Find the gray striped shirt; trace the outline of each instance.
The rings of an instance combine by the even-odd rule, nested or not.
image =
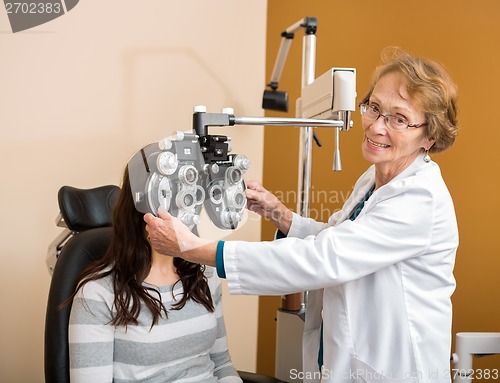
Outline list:
[[[142,306],[137,325],[114,327],[110,323],[114,309],[113,305],[114,297],[111,276],[87,283],[77,294],[73,302],[70,319],[69,331],[70,375],[72,383],[145,382],[152,383],[179,382],[208,382],[241,383],[228,352],[221,300],[222,296],[221,284],[213,268],[207,268],[206,272],[215,308],[213,313],[207,311],[204,306],[189,300],[181,310],[170,310],[171,306],[183,292],[182,283],[176,284],[172,295],[172,286],[163,286],[158,288],[161,294],[161,299],[168,311],[168,318],[160,318],[159,323],[151,328],[152,316],[146,306]]]

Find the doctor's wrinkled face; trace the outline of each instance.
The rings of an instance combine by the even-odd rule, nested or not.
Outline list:
[[[409,166],[422,150],[430,147],[433,143],[426,137],[425,120],[424,114],[420,109],[417,103],[410,99],[404,82],[398,73],[391,72],[381,77],[375,86],[368,102],[366,110],[362,118],[362,123],[365,134],[362,145],[362,152],[365,159],[375,165],[377,174],[388,181],[396,176]]]

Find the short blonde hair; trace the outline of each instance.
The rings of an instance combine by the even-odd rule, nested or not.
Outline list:
[[[458,132],[457,107],[457,87],[443,66],[431,60],[412,56],[398,48],[386,48],[382,55],[384,64],[378,67],[375,71],[370,89],[361,103],[368,103],[375,86],[381,77],[389,73],[398,73],[405,83],[410,97],[417,103],[424,113],[426,122],[426,132],[429,139],[435,140],[435,144],[429,149],[429,153],[438,153],[450,147],[454,142]]]

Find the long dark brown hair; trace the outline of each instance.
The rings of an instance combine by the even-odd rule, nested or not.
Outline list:
[[[152,287],[144,286],[143,283],[150,271],[152,263],[152,248],[147,239],[143,217],[143,213],[138,212],[135,208],[129,181],[129,173],[125,168],[120,194],[113,212],[113,232],[111,242],[104,257],[89,265],[80,276],[77,286],[70,300],[74,298],[76,292],[88,282],[111,275],[113,281],[115,313],[110,324],[117,326],[137,325],[142,301],[152,314],[152,326],[158,323],[163,311],[166,317],[167,311],[161,300],[160,292]],[[182,298],[171,307],[175,310],[181,310],[190,299],[204,306],[208,311],[213,312],[214,307],[207,280],[204,274],[204,266],[186,261],[180,258],[174,258],[174,265],[180,279],[176,283],[181,282],[184,290]]]

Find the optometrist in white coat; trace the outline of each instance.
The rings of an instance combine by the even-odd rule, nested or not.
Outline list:
[[[271,220],[286,237],[268,242],[220,241],[216,243],[196,237],[175,218],[162,211],[160,219],[146,214],[147,228],[152,245],[161,253],[216,266],[219,274],[227,279],[232,294],[280,295],[308,290],[303,347],[304,370],[290,373],[306,382],[450,382],[450,367],[452,308],[450,298],[455,288],[453,270],[458,242],[458,231],[453,203],[438,166],[428,155],[447,149],[453,144],[457,131],[456,87],[444,69],[437,63],[397,51],[393,57],[376,71],[372,85],[360,105],[364,135],[361,153],[373,165],[358,179],[353,192],[340,211],[332,215],[326,224],[292,213],[273,195],[256,182],[247,182],[248,208]]]

